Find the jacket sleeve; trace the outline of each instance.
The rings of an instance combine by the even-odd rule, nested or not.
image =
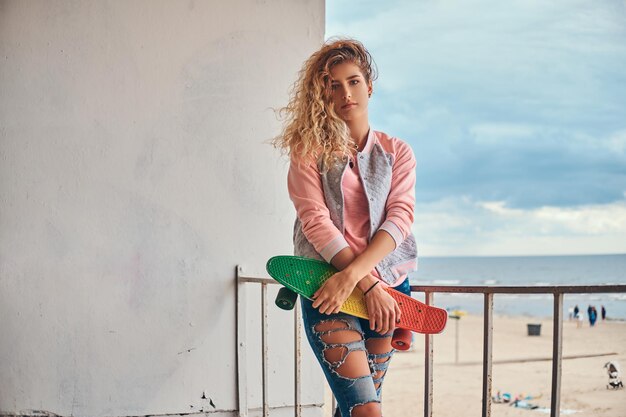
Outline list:
[[[349,246],[342,233],[335,225],[330,217],[330,213],[326,205],[322,186],[321,177],[316,165],[304,162],[300,163],[292,159],[288,174],[288,191],[302,226],[303,233],[307,239],[314,247],[317,252],[328,262],[341,250]]]
[[[386,202],[386,218],[380,228],[388,232],[394,240],[397,248],[411,232],[411,227],[414,220],[416,169],[416,161],[412,150],[409,145],[401,141],[398,141],[397,151],[393,162],[392,171],[391,189]]]

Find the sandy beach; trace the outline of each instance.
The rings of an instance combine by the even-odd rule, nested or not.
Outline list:
[[[563,326],[563,350],[561,404],[561,415],[616,417],[626,417],[626,390],[607,390],[608,377],[604,364],[608,361],[618,361],[624,371],[626,364],[626,322],[616,321],[599,322],[592,329],[587,322],[579,329],[575,321],[568,321],[567,316]],[[499,392],[534,397],[526,401],[541,407],[535,410],[516,408],[507,404],[492,404],[492,416],[520,416],[549,415],[551,383],[552,320],[522,317],[494,316],[493,353],[493,393]],[[481,416],[482,380],[482,315],[465,315],[458,321],[459,348],[458,363],[455,363],[455,334],[458,325],[454,319],[450,321],[444,333],[434,337],[434,398],[433,415],[438,417]],[[387,376],[383,393],[383,414],[387,417],[413,417],[423,415],[424,359],[424,338],[417,334],[411,351],[396,353]],[[540,336],[528,336],[527,323],[541,323]],[[325,415],[330,415],[329,402]]]

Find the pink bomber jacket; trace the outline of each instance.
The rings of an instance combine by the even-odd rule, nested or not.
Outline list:
[[[356,160],[368,204],[370,225],[368,240],[380,229],[390,234],[395,243],[395,250],[384,258],[376,267],[379,277],[390,286],[398,286],[408,273],[417,269],[417,251],[415,239],[411,231],[414,216],[415,194],[415,157],[409,145],[397,138],[370,129],[365,147],[357,153]],[[288,177],[288,190],[297,213],[294,229],[294,251],[296,255],[322,259],[328,262],[340,251],[349,245],[344,236],[344,193],[342,187],[342,180],[348,165],[347,159],[336,158],[326,171],[321,160],[314,164],[291,162]]]

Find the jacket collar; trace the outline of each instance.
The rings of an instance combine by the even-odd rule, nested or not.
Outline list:
[[[373,130],[370,125],[366,141],[366,143],[362,151],[358,153],[364,154],[370,154],[376,140],[374,130]]]

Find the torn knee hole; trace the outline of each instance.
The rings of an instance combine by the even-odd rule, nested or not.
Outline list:
[[[378,338],[371,338],[366,341],[366,345],[369,352],[373,354],[387,354],[392,352],[391,337],[380,337]]]
[[[379,389],[381,386],[386,373],[386,371],[377,371],[373,376],[374,385],[376,390],[380,390]]]
[[[386,373],[386,371],[378,371],[374,374],[373,379],[378,380],[384,377]],[[379,382],[378,384],[380,384]]]
[[[322,335],[321,336],[321,340],[326,343],[331,344],[350,343],[357,342],[362,340],[362,335],[356,330],[334,330]]]
[[[325,321],[317,324],[314,329],[320,336],[321,340],[325,343],[329,344],[350,343],[363,340],[363,336],[361,332],[352,328],[348,322],[341,320],[334,320],[332,321]]]
[[[350,411],[350,417],[373,417],[380,416],[380,404],[377,402],[367,402],[369,403],[359,404],[354,406]]]
[[[372,371],[372,375],[375,383],[381,382],[385,375],[388,368],[388,363],[391,358],[389,357],[379,357],[371,360],[370,365]]]
[[[324,350],[324,358],[330,363],[334,365],[339,365],[341,361],[345,359],[348,352],[348,348],[343,346],[328,348]]]
[[[323,321],[317,324],[316,324],[314,328],[316,332],[326,332],[332,330],[340,330],[342,329],[347,330],[351,328],[348,322],[344,320],[329,320],[327,321]]]
[[[352,379],[357,378],[365,377],[370,375],[369,366],[368,368],[365,352],[361,351],[350,351],[344,361],[338,368],[337,366],[337,371],[341,376]]]
[[[339,376],[350,379],[355,379],[369,376],[371,373],[367,364],[366,355],[364,351],[360,350],[351,350],[344,348],[332,348],[324,351],[324,357],[331,365]],[[338,352],[342,354],[339,356]]]

